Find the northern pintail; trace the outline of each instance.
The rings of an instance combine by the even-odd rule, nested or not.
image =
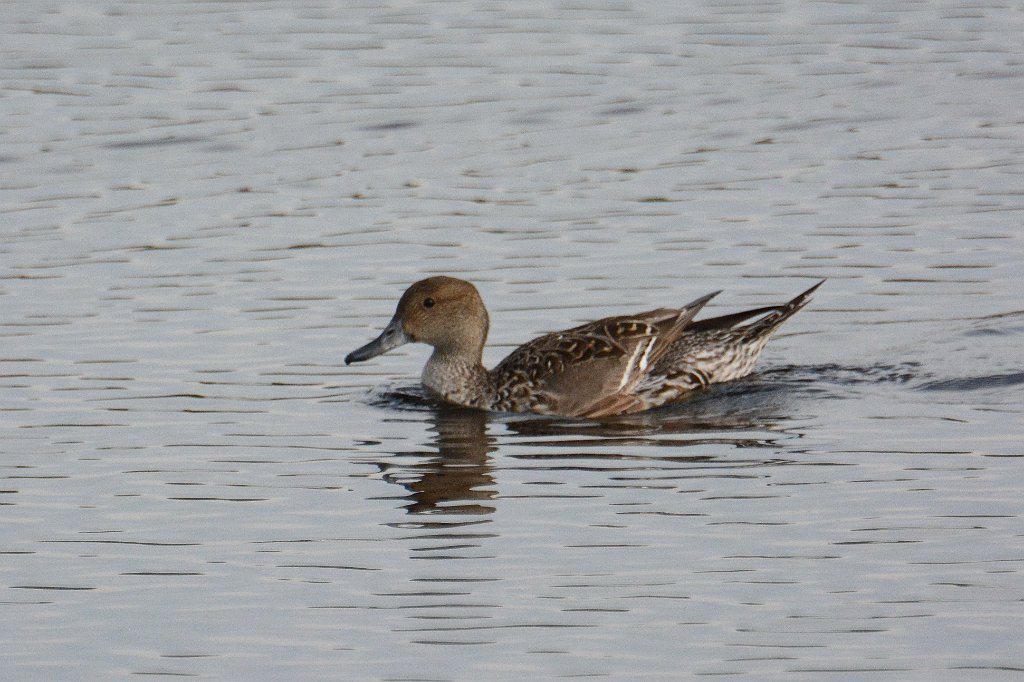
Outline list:
[[[464,280],[438,275],[414,283],[403,293],[392,320],[375,340],[345,356],[346,364],[367,360],[408,342],[422,342],[434,347],[422,373],[422,382],[431,394],[456,405],[487,410],[595,418],[642,411],[669,403],[710,384],[733,380],[749,374],[772,333],[786,320],[805,306],[824,279],[785,304],[694,321],[695,314],[720,291],[705,295],[680,308],[661,308],[635,314],[610,317],[536,338],[516,349],[490,371],[481,362],[489,327],[489,315],[475,286]]]

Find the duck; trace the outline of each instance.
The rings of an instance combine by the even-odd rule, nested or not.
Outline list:
[[[783,304],[697,320],[693,319],[721,290],[706,294],[678,308],[662,308],[606,318],[540,336],[518,347],[489,371],[483,364],[483,353],[490,326],[489,314],[475,285],[451,276],[433,276],[413,283],[400,297],[395,314],[378,337],[344,357],[346,365],[366,361],[408,343],[425,343],[434,349],[423,369],[421,380],[428,393],[446,404],[497,412],[529,412],[546,415],[597,419],[645,411],[680,400],[709,385],[741,378],[750,374],[770,337],[787,320],[807,305],[825,279]]]

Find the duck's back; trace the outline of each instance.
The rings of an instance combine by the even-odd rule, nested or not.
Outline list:
[[[495,396],[494,409],[508,411],[529,411],[567,416],[583,416],[630,411],[638,407],[632,388],[671,345],[696,311],[663,308],[627,316],[611,317],[539,337],[516,349],[490,372]]]

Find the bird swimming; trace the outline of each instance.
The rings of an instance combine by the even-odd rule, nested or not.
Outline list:
[[[679,308],[663,308],[605,318],[565,330],[545,334],[518,347],[492,369],[485,369],[481,358],[489,329],[489,316],[479,292],[471,282],[447,276],[435,276],[413,283],[400,298],[395,315],[377,338],[345,356],[345,364],[368,360],[409,342],[430,344],[434,349],[422,372],[422,382],[430,394],[448,403],[484,410],[595,418],[639,412],[670,403],[708,385],[740,378],[749,374],[771,335],[787,320],[807,304],[824,279],[784,304],[699,320],[693,318],[718,292],[709,293]]]

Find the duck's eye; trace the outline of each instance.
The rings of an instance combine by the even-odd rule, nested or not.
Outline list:
[[[435,304],[435,302],[433,298],[427,297],[429,298],[424,299],[423,304],[424,308],[432,308]]]

